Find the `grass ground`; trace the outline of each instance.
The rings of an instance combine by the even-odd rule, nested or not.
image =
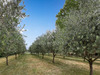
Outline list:
[[[43,58],[42,60],[41,57],[36,56],[28,54],[26,54],[21,56],[16,60],[15,61],[14,56],[10,56],[9,59],[9,66],[6,66],[5,63],[5,58],[0,58],[0,75],[89,75],[89,70],[88,63],[86,62],[82,62],[84,61],[80,58],[70,57],[65,58],[67,59],[62,59],[60,56],[55,59],[55,64],[52,63],[51,60],[52,62],[52,57],[50,56],[45,56],[44,60]],[[97,60],[95,64],[94,62],[94,75],[100,75],[100,65],[96,63],[100,63],[99,59],[98,62]]]

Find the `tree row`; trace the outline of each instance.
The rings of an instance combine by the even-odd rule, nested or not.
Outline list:
[[[23,8],[24,10],[24,5],[20,5],[20,3],[23,1],[19,0],[0,0],[0,57],[5,57],[6,59],[6,63],[8,66],[8,57],[11,55],[15,55],[16,60],[17,59],[17,55],[19,54],[23,54],[26,50],[25,43],[23,37],[23,35],[19,32],[21,32],[23,28],[21,28],[18,26],[20,23],[22,18],[24,18],[26,16],[25,13],[22,12]]]
[[[66,55],[79,56],[83,58],[88,61],[90,69],[90,75],[93,75],[93,66],[92,66],[95,60],[97,60],[100,56],[100,23],[100,1],[98,0],[66,0],[66,1],[63,8],[60,11],[56,17],[57,17],[56,24],[56,29],[53,31],[49,31],[45,34],[41,36],[38,37],[35,42],[31,45],[30,49],[29,49],[31,53],[38,53],[36,54],[42,53],[43,57],[44,55],[44,54],[49,52],[52,53],[53,59],[53,63],[54,61],[54,57],[55,57],[57,53],[63,53],[61,54],[65,57]]]

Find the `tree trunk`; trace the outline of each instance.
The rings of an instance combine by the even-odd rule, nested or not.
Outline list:
[[[91,61],[89,61],[90,71],[90,75],[93,75],[93,62]]]
[[[44,59],[44,54],[42,54],[42,59]]]
[[[15,59],[17,59],[17,54],[15,54]]]
[[[65,55],[64,54],[63,59],[65,59]]]
[[[8,67],[8,56],[6,56],[6,64]]]
[[[84,63],[85,61],[85,55],[84,57]]]
[[[52,62],[55,63],[55,60],[54,62],[55,58],[55,54],[53,52],[53,58]]]

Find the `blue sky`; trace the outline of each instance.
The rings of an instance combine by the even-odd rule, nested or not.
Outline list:
[[[31,15],[30,16],[26,18],[23,20],[22,19],[21,25],[26,24],[25,29],[29,30],[25,32],[22,34],[28,36],[23,38],[25,39],[27,46],[27,48],[33,43],[36,38],[37,37],[45,33],[46,33],[47,30],[51,30],[55,29],[55,23],[57,18],[56,17],[56,16],[60,10],[62,7],[63,9],[63,6],[65,2],[65,0],[24,0],[25,4],[25,8],[27,9],[26,12],[27,15]]]

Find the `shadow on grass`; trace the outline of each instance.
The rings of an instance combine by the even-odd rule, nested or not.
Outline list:
[[[79,66],[66,64],[62,62],[61,63],[58,59],[57,61],[55,57],[55,63],[52,63],[52,58],[50,57],[51,58],[47,57],[43,58],[45,59],[41,59],[41,56],[38,57],[37,55],[33,55],[36,56],[34,57],[40,60],[48,63],[48,64],[52,64],[52,65],[56,66],[61,69],[62,75],[89,75],[89,71],[83,68],[77,67]],[[94,75],[99,75],[99,74],[94,72],[96,74]]]
[[[0,75],[3,73],[7,73],[5,72],[8,71],[10,69],[15,69],[17,65],[16,64],[15,62],[23,62],[20,60],[24,57],[22,56],[24,55],[20,56],[16,59],[15,58],[9,59],[8,63],[9,61],[9,65],[7,67],[6,62],[0,64]],[[5,60],[6,60],[6,59],[5,58]]]
[[[85,62],[83,58],[83,61],[82,58],[77,57],[79,58],[74,57],[76,58],[72,57],[65,57],[65,58],[57,56],[56,58],[59,58],[65,60],[75,61],[85,63],[89,64],[88,63],[87,59]],[[95,62],[93,63],[100,66],[100,63]],[[96,60],[96,61],[100,61],[100,60]]]

